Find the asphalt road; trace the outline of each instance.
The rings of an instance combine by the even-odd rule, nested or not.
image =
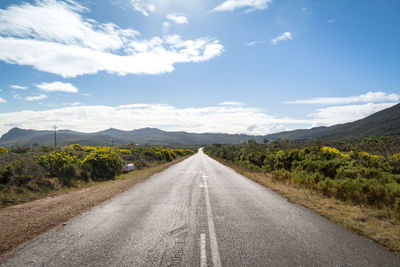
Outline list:
[[[400,266],[400,257],[387,251],[379,245],[355,234],[337,225],[301,206],[291,203],[277,194],[245,178],[229,168],[211,159],[200,151],[195,155],[150,178],[111,200],[72,220],[64,226],[46,234],[18,251],[0,265],[3,266],[254,266]]]

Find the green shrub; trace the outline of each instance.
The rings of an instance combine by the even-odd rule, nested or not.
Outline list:
[[[6,148],[2,147],[0,147],[0,155],[8,154],[8,150]]]
[[[272,172],[273,176],[272,176],[274,180],[289,180],[291,176],[291,173],[288,171],[284,169],[279,169]]]
[[[90,173],[90,178],[94,180],[101,180],[114,179],[116,175],[122,171],[122,159],[114,149],[108,148],[102,148],[94,151],[83,160],[82,165],[83,168]]]
[[[14,182],[15,185],[20,186],[24,185],[30,182],[33,178],[33,176],[31,175],[20,175],[22,176],[17,176]]]
[[[64,182],[68,179],[72,179],[77,176],[67,169],[72,167],[67,167],[74,165],[79,166],[80,162],[77,156],[72,156],[64,152],[53,152],[48,156],[41,156],[38,161],[39,165],[45,168],[48,173],[50,177],[57,177],[62,178]],[[70,174],[72,176],[67,176]]]
[[[8,164],[4,169],[0,171],[0,183],[5,184],[9,183],[11,179],[14,174],[14,172],[13,168],[11,164]]]
[[[19,154],[24,154],[30,150],[31,150],[31,148],[27,146],[14,146],[16,147],[12,147],[10,150],[11,152]]]
[[[73,144],[68,147],[76,151],[82,151],[83,149],[83,147],[81,145],[77,144]]]

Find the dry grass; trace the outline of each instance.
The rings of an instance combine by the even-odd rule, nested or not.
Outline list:
[[[95,183],[89,187],[81,189],[71,189],[67,192],[54,196],[44,198],[23,204],[13,206],[0,209],[0,262],[18,248],[42,234],[58,226],[79,214],[125,191],[134,185],[184,159],[185,157],[168,163],[165,163],[122,175],[115,180]]]
[[[318,192],[305,188],[300,185],[294,184],[287,182],[276,181],[272,179],[272,175],[259,172],[252,172],[239,167],[231,163],[219,160],[222,163],[231,167],[243,175],[258,183],[275,191],[286,198],[290,201],[306,207],[347,228],[361,235],[376,241],[388,249],[400,254],[400,220],[389,210],[363,206],[341,201],[337,199],[327,197]]]

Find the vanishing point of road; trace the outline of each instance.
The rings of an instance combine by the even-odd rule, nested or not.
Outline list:
[[[200,150],[197,154],[155,175],[120,195],[70,221],[65,225],[40,237],[15,253],[2,263],[1,266],[364,266],[400,266],[400,257],[386,250],[378,244],[353,233],[317,214],[301,206],[291,203],[274,192],[255,183],[207,156]]]

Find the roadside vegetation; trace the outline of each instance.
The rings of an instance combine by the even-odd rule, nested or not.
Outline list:
[[[173,148],[128,146],[118,147],[102,147],[82,146],[78,144],[75,144],[56,149],[51,146],[13,147],[8,149],[0,146],[0,206],[8,206],[29,201],[54,194],[61,191],[67,191],[74,188],[84,187],[96,182],[115,179],[117,175],[121,174],[123,165],[129,163],[134,163],[136,169],[140,170],[144,168],[166,162],[170,162],[177,158],[193,154],[195,152],[191,149]]]
[[[389,155],[372,154],[357,150],[342,152],[335,148],[316,144],[311,147],[304,147],[300,149],[281,149],[278,144],[266,145],[250,141],[246,144],[236,145],[214,145],[206,148],[206,152],[211,156],[232,162],[249,170],[271,173],[274,180],[287,181],[301,185],[320,192],[327,196],[334,197],[340,200],[382,208],[387,208],[400,214],[400,153]]]
[[[332,220],[342,224],[346,227],[375,240],[392,250],[400,252],[400,153],[393,153],[390,147],[385,148],[385,140],[378,138],[369,138],[352,147],[348,146],[348,151],[341,151],[334,147],[321,145],[319,142],[301,147],[298,143],[283,142],[279,140],[265,144],[261,144],[253,141],[243,144],[231,145],[214,144],[205,148],[205,152],[212,157],[232,167],[242,174],[259,183],[276,191],[292,201],[308,207]]]

